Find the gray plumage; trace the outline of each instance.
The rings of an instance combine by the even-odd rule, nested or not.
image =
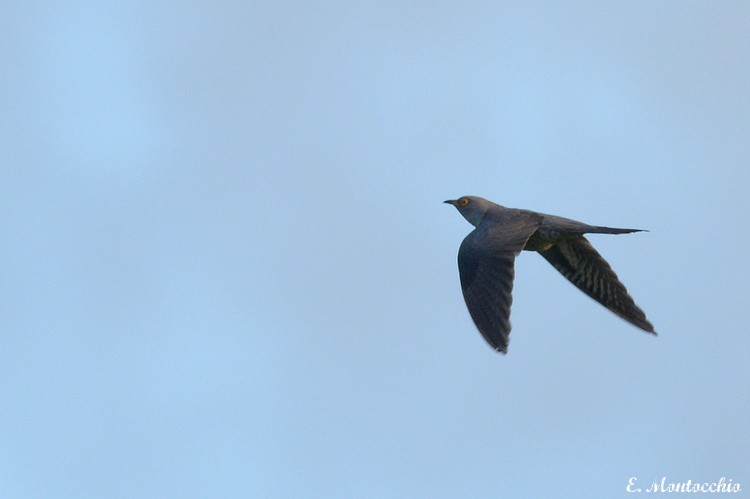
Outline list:
[[[612,269],[583,235],[587,233],[620,234],[636,232],[641,230],[593,226],[566,218],[526,210],[507,208],[482,198],[473,196],[465,196],[455,200],[448,200],[475,228],[462,242],[458,255],[459,274],[464,298],[472,319],[486,340],[495,350],[506,354],[511,327],[509,319],[511,307],[515,257],[523,250],[538,252],[564,276],[583,292],[625,320],[649,333],[656,334],[652,325],[631,297]]]

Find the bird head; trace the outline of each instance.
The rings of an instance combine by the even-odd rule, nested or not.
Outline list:
[[[474,226],[478,226],[488,209],[492,206],[491,202],[483,198],[475,196],[464,196],[454,200],[446,200],[445,203],[455,206],[462,216]]]

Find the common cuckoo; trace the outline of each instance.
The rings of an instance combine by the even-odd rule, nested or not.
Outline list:
[[[576,287],[617,315],[644,331],[656,335],[653,327],[642,310],[638,307],[610,266],[583,235],[587,233],[620,234],[638,232],[642,230],[593,226],[570,219],[527,210],[507,208],[477,196],[465,196],[455,200],[448,200],[475,229],[463,240],[458,253],[458,265],[463,296],[473,321],[487,342],[497,351],[507,353],[511,326],[509,322],[514,274],[514,260],[521,250],[535,251],[539,253]]]

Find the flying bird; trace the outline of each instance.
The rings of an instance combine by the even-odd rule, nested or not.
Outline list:
[[[610,266],[584,237],[585,233],[619,234],[638,232],[643,230],[594,226],[566,218],[520,209],[507,208],[477,196],[465,196],[455,200],[444,201],[456,207],[462,216],[476,228],[463,240],[458,253],[458,265],[463,296],[472,319],[487,342],[498,352],[507,353],[511,325],[509,320],[512,297],[515,258],[523,250],[538,252],[565,277],[583,292],[623,319],[646,332],[656,335],[654,328],[629,294]]]

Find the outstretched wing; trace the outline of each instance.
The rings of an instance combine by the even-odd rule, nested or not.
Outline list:
[[[464,239],[459,250],[458,263],[463,296],[470,314],[475,324],[485,339],[494,349],[507,354],[511,326],[509,318],[512,301],[512,292],[514,276],[514,260],[518,253],[522,250],[528,239],[538,228],[541,223],[541,217],[537,213],[521,214],[508,225],[487,230],[481,227],[475,230]]]
[[[458,259],[462,290],[465,301],[470,314],[475,324],[485,339],[494,349],[503,353],[507,353],[511,326],[509,321],[513,286],[515,253],[509,252],[488,256],[475,251],[460,251]]]
[[[652,334],[656,334],[652,325],[647,319],[645,313],[636,305],[624,286],[610,266],[593,247],[585,237],[579,236],[559,242],[548,249],[539,253],[572,283],[589,296],[628,322]]]

